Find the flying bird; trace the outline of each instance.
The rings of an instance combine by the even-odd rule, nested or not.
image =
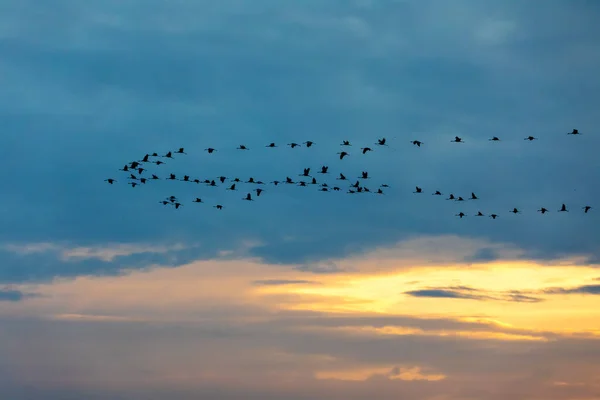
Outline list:
[[[292,147],[290,148],[294,148],[301,145],[298,145],[300,144],[295,143],[289,143],[288,146]]]
[[[547,209],[543,207],[538,210],[537,211],[543,214],[544,214],[549,211],[547,210],[549,209]]]
[[[328,172],[328,166],[323,166],[322,165],[321,170],[319,173],[323,174],[327,174]]]
[[[311,147],[314,143],[313,141],[307,141],[302,144],[305,144],[307,148]]]
[[[163,156],[161,157],[166,158],[172,158],[170,159],[174,158],[172,156],[172,152],[170,151],[168,152]]]
[[[495,214],[491,214],[490,217],[493,219],[495,219],[499,216]]]
[[[347,180],[347,179],[342,173],[338,174],[341,175],[337,178],[335,179],[339,180]]]
[[[475,215],[478,216],[484,216],[484,215],[481,211],[477,211],[479,212]]]
[[[362,171],[360,176],[359,179],[367,179],[369,178],[368,173],[367,171]]]
[[[250,201],[254,201],[251,196],[251,193],[247,193],[246,197],[244,198],[243,199],[243,200]]]
[[[217,151],[216,149],[212,148],[208,147],[210,148],[205,149],[205,151],[206,151],[210,154],[211,154],[216,151]]]
[[[470,199],[473,200],[475,200],[479,198],[475,195],[476,194],[472,192],[471,195]]]
[[[188,154],[186,153],[185,152],[183,147],[181,148],[180,148],[174,153],[179,154]]]
[[[520,212],[517,208],[513,208],[513,210],[509,211],[514,214],[520,213]]]
[[[424,143],[418,140],[414,140],[410,142],[412,143],[412,144],[417,146],[419,147]]]
[[[561,212],[568,212],[568,211],[565,204],[563,203],[561,207],[558,211]]]
[[[377,139],[377,143],[374,143],[381,146],[385,146],[386,144],[386,138],[380,138],[382,139]]]
[[[272,148],[277,147],[275,143],[274,142],[270,143],[271,144],[264,146],[266,147],[270,147]]]
[[[462,219],[465,215],[466,216],[467,215],[462,212],[461,212],[458,214],[455,215]]]
[[[110,183],[108,184],[113,184],[114,182],[118,182],[114,179],[110,178],[106,179],[103,181]]]
[[[362,154],[366,154],[368,151],[372,151],[372,149],[368,147],[363,147],[365,148],[361,148],[362,152]]]
[[[590,206],[585,206],[581,208],[584,210],[584,213],[589,213],[587,212],[593,208]]]
[[[341,145],[344,146],[351,146],[351,145],[350,141],[344,140],[343,140]]]
[[[197,203],[202,203],[203,201],[202,202],[201,198],[197,198],[192,202]]]
[[[299,176],[309,177],[310,175],[310,168],[304,168],[302,174],[299,174]]]
[[[345,156],[350,155],[347,152],[343,151],[335,154],[339,154],[341,156],[339,157],[341,161]],[[363,153],[364,155],[364,152]]]
[[[219,204],[212,207],[219,209],[217,210],[222,210],[223,208],[223,206]]]
[[[578,130],[579,129],[573,129],[572,132],[568,132],[567,134],[572,135],[576,135],[580,134]]]
[[[536,140],[538,139],[532,136],[529,136],[527,137],[523,140],[534,141],[532,140]]]
[[[412,193],[422,193],[422,189],[420,187],[416,186],[416,190]]]
[[[241,145],[236,149],[243,150],[248,150],[250,149],[245,146],[245,145]]]
[[[455,136],[454,140],[450,141],[453,142],[460,143],[464,143],[463,139],[461,137]]]
[[[500,139],[498,137],[494,136],[490,139],[487,140],[492,141],[500,141]]]
[[[434,195],[438,195],[438,196],[443,194],[439,191],[437,190],[436,189],[435,193],[431,194]]]

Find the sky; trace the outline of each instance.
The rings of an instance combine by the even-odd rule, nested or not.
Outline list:
[[[298,400],[345,399],[470,400],[474,399],[587,400],[600,398],[600,193],[599,122],[600,96],[600,5],[591,1],[499,2],[488,0],[193,0],[58,0],[51,2],[0,0],[0,110],[3,190],[0,199],[0,397],[14,399],[271,399]],[[186,151],[143,173],[162,178],[132,189],[120,167],[153,152],[164,154],[182,147]],[[170,173],[204,180],[227,176],[227,184],[216,186],[163,180]],[[319,185],[271,185],[272,180],[298,179],[304,168],[310,168]],[[362,184],[374,191],[385,183],[384,194],[345,192],[364,170],[370,175]],[[241,199],[258,186],[244,183],[250,176],[265,182],[263,194],[250,203]],[[180,209],[158,203],[171,194],[182,200]],[[460,202],[445,200],[450,193],[467,199],[473,191],[479,199]],[[235,192],[224,190],[235,176],[243,181]],[[318,192],[321,183],[342,187],[340,191]],[[287,147],[310,140],[314,146]],[[570,212],[557,212],[564,202]],[[387,147],[375,144],[385,136]],[[342,172],[350,182],[335,179]],[[465,143],[450,143],[458,135]],[[316,173],[328,165],[329,174]]]

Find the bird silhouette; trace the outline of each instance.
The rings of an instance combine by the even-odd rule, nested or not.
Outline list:
[[[569,135],[576,135],[580,134],[578,130],[579,129],[573,129],[572,131],[567,133]]]
[[[448,198],[445,200],[455,200],[455,196],[452,194],[450,194]]]
[[[496,214],[492,214],[491,213],[490,218],[495,219],[499,216]]]
[[[206,151],[210,154],[211,154],[216,151],[217,151],[216,149],[212,148],[208,147],[210,148],[206,148],[205,151]]]
[[[304,168],[302,174],[299,174],[299,176],[309,177],[310,175],[310,168]]]
[[[245,146],[245,145],[241,145],[236,149],[243,150],[248,150],[250,149]]]
[[[365,148],[361,148],[362,152],[362,154],[366,154],[368,151],[372,151],[372,149],[368,147],[363,147]]]
[[[341,175],[337,178],[335,179],[339,180],[347,180],[347,179],[342,173],[338,174]]]
[[[217,210],[222,210],[223,208],[223,206],[219,204],[212,207],[219,209]]]
[[[438,195],[438,196],[443,194],[439,191],[437,190],[431,195]]]
[[[302,144],[305,144],[307,148],[309,148],[315,143],[312,141],[307,141]]]
[[[514,214],[520,213],[522,212],[517,209],[517,208],[513,208],[513,210],[509,211]]]
[[[112,178],[107,178],[109,179],[105,179],[104,181],[110,183],[108,184],[112,184],[118,181],[116,181],[116,180]]]
[[[301,145],[298,144],[296,143],[289,143],[288,146],[290,146],[292,149]]]
[[[229,190],[234,191],[236,190],[236,185],[235,183],[233,184],[228,188],[225,190]]]
[[[184,155],[188,153],[185,153],[183,146],[182,148],[180,148],[174,153],[179,154],[184,154]]]
[[[197,198],[192,202],[197,203],[202,203],[204,202],[200,199],[202,198]]]
[[[484,214],[480,211],[478,211],[476,215],[477,216],[484,216]]]
[[[544,214],[549,211],[546,208],[542,207],[538,210],[537,211],[543,214]]]
[[[588,205],[589,206],[585,206],[581,208],[584,210],[584,213],[588,213],[588,210],[589,212],[592,208],[592,207]]]
[[[341,144],[343,146],[351,146],[351,145],[350,141],[344,140],[343,140]]]
[[[345,156],[350,155],[347,152],[343,151],[338,153],[336,153],[340,155],[339,159],[342,160]],[[363,153],[364,155],[364,152]]]
[[[529,136],[527,137],[523,140],[534,141],[532,140],[536,140],[538,139],[532,136]]]
[[[464,143],[463,139],[461,137],[455,136],[454,140],[450,141],[453,142],[460,143]]]
[[[359,179],[369,179],[368,172],[366,171],[362,171],[360,176]]]
[[[416,190],[412,193],[422,193],[422,189],[420,187],[416,186]]]
[[[243,200],[250,201],[254,201],[251,196],[251,193],[247,193],[246,197],[244,198],[243,199]]]
[[[563,203],[561,207],[558,211],[561,212],[568,212],[568,211],[565,204]]]
[[[328,166],[323,166],[322,165],[321,170],[319,173],[323,174],[327,174],[328,172]]]
[[[487,140],[492,141],[500,141],[500,139],[498,137],[494,136],[490,139]]]
[[[462,219],[465,215],[466,217],[466,214],[462,212],[459,213],[455,215]]]
[[[386,138],[384,137],[385,138],[377,139],[377,143],[374,143],[380,146],[385,146],[386,144]]]
[[[277,147],[275,143],[273,142],[268,145],[264,147],[268,147],[272,148]]]
[[[261,196],[260,195],[264,190],[260,188],[256,188],[258,189],[255,189],[257,197]]]
[[[412,143],[412,144],[417,146],[419,147],[424,143],[418,140],[414,140],[410,142]]]
[[[476,200],[479,198],[475,195],[476,194],[472,192],[471,195],[470,199],[472,200]]]
[[[172,154],[172,152],[171,151],[167,152],[164,156],[161,156],[165,158],[169,158],[173,159]]]

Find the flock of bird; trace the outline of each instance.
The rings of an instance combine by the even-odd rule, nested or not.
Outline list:
[[[129,162],[118,170],[130,174],[127,178],[128,184],[134,188],[147,182],[162,179],[153,173],[144,174],[152,163],[157,166],[167,164],[161,159],[174,159],[174,155],[186,155],[184,147],[177,150],[169,151],[162,156],[157,153],[145,154],[141,159]],[[240,200],[249,201],[254,201],[252,191],[258,199],[265,190],[264,188],[265,183],[252,177],[245,181],[235,178],[226,183],[229,178],[224,176],[219,176],[212,179],[206,179],[202,180],[185,175],[181,178],[170,172],[164,179],[169,180],[203,184],[213,187],[227,185],[226,190],[237,191],[239,183],[247,183],[259,186],[248,193]],[[293,185],[305,187],[311,185],[318,185],[320,192],[339,191],[343,189],[339,186],[330,186],[326,183],[320,183],[315,176],[311,175],[311,168],[304,168],[300,180],[295,181],[289,176],[280,181],[276,180],[269,182],[275,186],[282,185]],[[381,184],[377,189],[371,190],[363,183],[370,178],[368,171],[362,171],[355,182],[348,185],[346,193],[350,194],[369,193],[379,195],[384,195],[383,188],[388,188],[389,184]],[[171,206],[177,209],[183,206],[182,200],[172,195],[158,202],[166,206]],[[446,200],[461,202],[466,201],[463,197],[450,193]],[[380,138],[373,144],[376,146],[388,146],[386,138]],[[329,166],[323,165],[317,173],[323,175],[329,174]],[[348,151],[343,150],[338,153],[340,161],[351,154]],[[337,181],[351,182],[343,173],[339,173]],[[370,147],[360,147],[360,154],[365,154],[374,150]],[[343,140],[340,146],[346,149],[353,146],[348,140]],[[451,142],[458,143],[466,143],[461,137],[455,136]],[[410,140],[414,146],[420,147],[425,143],[418,140]],[[310,148],[316,143],[312,141],[306,141],[302,143],[306,148]],[[242,144],[236,148],[242,151],[250,151],[249,147]],[[416,186],[414,194],[424,194],[422,187]],[[567,206],[563,203],[557,212],[568,212]],[[210,147],[203,149],[209,154],[213,154],[217,149]],[[291,149],[302,146],[297,143],[293,142],[287,144]],[[473,192],[466,200],[478,200],[478,196]],[[588,213],[592,208],[589,204],[582,207],[584,213]],[[537,211],[543,214],[550,212],[548,208],[542,207]],[[115,178],[109,178],[104,180],[110,184],[118,182]],[[190,202],[197,203],[205,203],[201,198],[197,197]],[[277,148],[276,143],[272,142],[264,146],[268,148]],[[581,135],[577,129],[573,129],[568,135]],[[213,207],[220,211],[225,207],[221,204],[215,204]],[[514,208],[508,212],[515,214],[521,213],[520,209]],[[524,140],[531,141],[539,139],[528,135]],[[437,190],[431,194],[438,197],[444,194]],[[482,217],[486,215],[479,210],[474,216]],[[463,211],[455,215],[460,218],[467,216]],[[501,140],[495,136],[487,140],[497,142]],[[498,218],[498,214],[493,213],[488,215],[492,219]]]

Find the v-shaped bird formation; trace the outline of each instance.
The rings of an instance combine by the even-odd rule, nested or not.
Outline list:
[[[246,194],[240,197],[240,201],[254,201],[259,199],[262,193],[266,191],[264,181],[250,177],[245,180],[235,177],[217,176],[203,179],[187,175],[179,176],[171,172],[164,174],[150,172],[149,168],[166,164],[173,160],[181,155],[188,155],[184,148],[174,149],[161,155],[157,152],[145,154],[141,159],[128,162],[119,170],[126,174],[124,180],[133,188],[146,185],[149,181],[163,180],[183,182],[212,187],[221,187],[228,191],[242,191]],[[342,172],[330,173],[329,166],[323,165],[317,169],[316,176],[311,174],[312,168],[308,167],[298,174],[299,178],[295,179],[289,176],[268,182],[275,187],[282,185],[291,185],[299,187],[316,187],[319,192],[339,192],[352,195],[385,195],[384,190],[391,186],[386,183],[379,183],[376,188],[367,188],[366,183],[371,177],[368,171],[362,171],[358,177],[350,177]],[[186,203],[205,204],[201,197],[193,197],[189,199],[180,199],[172,195],[157,202],[160,204],[179,209]],[[313,141],[307,140],[301,144],[293,142],[280,146],[274,142],[269,143],[260,147],[273,149],[281,147],[288,147],[292,150],[303,146],[308,149],[318,144]],[[375,148],[382,148],[389,147],[387,138],[379,138],[372,144],[373,148],[367,146],[361,147],[358,155],[364,156]],[[350,140],[342,140],[340,144],[341,150],[336,153],[340,161],[352,155],[350,148],[354,148]],[[480,200],[474,191],[465,198],[450,192],[444,200],[459,202]],[[579,207],[585,215],[594,208],[589,205],[584,205]],[[426,193],[422,187],[415,186],[414,195],[422,195]],[[461,137],[455,136],[450,142],[463,144],[467,143]],[[251,147],[241,143],[236,149],[242,151],[251,151]],[[419,140],[410,140],[411,144],[419,148],[426,144]],[[570,211],[565,203],[554,211],[559,212],[566,212]],[[542,207],[536,211],[543,215],[554,210],[548,208]],[[511,210],[502,210],[498,212],[509,212],[513,214],[520,214],[521,210],[516,207]],[[333,175],[336,183],[328,183],[320,179]],[[209,155],[219,151],[215,148],[209,147],[204,149]],[[109,178],[104,181],[111,185],[121,181],[114,178]],[[211,206],[217,210],[224,210],[224,204],[215,204]],[[539,140],[531,134],[523,139],[527,141]],[[574,129],[566,135],[581,135],[578,129]],[[430,194],[436,196],[445,196],[441,191],[435,190]],[[462,211],[454,215],[462,219],[468,215]],[[489,213],[488,217],[494,220],[500,216],[496,213]],[[488,141],[497,142],[502,141],[499,137],[494,136]],[[478,210],[473,216],[480,217],[487,215]],[[256,186],[251,189],[247,185]]]

